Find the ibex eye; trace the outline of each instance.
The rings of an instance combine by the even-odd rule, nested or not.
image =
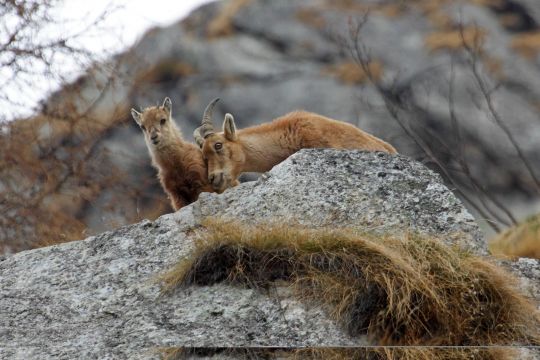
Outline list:
[[[164,125],[166,121],[166,120],[164,117],[163,120],[162,118],[160,122],[162,126],[163,125]]]
[[[216,150],[221,150],[222,148],[222,143],[218,143],[220,142],[217,143],[216,142],[214,146]]]

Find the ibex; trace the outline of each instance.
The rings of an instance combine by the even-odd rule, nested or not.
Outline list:
[[[161,106],[155,106],[144,109],[142,113],[131,108],[131,115],[143,131],[148,149],[152,159],[152,164],[158,171],[158,177],[163,188],[168,195],[173,208],[177,210],[186,205],[196,201],[201,192],[214,192],[208,181],[207,169],[200,150],[195,144],[185,142],[180,131],[172,118],[172,101],[166,97]],[[204,114],[212,109],[207,108]]]
[[[215,99],[208,106],[208,111],[203,118],[201,126],[195,130],[194,135],[196,142],[201,148],[208,167],[209,181],[216,192],[222,192],[227,188],[236,185],[238,176],[243,172],[266,172],[292,154],[304,148],[319,148],[358,149],[391,153],[396,153],[395,148],[382,140],[361,130],[353,125],[328,118],[318,114],[304,111],[295,111],[273,120],[273,121],[237,131],[232,114],[226,114],[223,123],[223,132],[215,133],[211,118],[213,107],[219,99]]]

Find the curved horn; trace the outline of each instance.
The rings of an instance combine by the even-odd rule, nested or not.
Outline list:
[[[208,104],[204,112],[201,125],[196,131],[198,130],[200,135],[203,139],[212,134],[215,132],[214,129],[213,125],[212,120],[213,109],[216,103],[220,100],[219,98],[215,98]]]

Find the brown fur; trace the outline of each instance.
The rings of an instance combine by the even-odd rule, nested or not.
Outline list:
[[[243,172],[266,172],[292,154],[304,148],[318,148],[359,149],[371,151],[381,151],[389,153],[396,153],[395,148],[377,137],[373,136],[350,124],[305,111],[295,111],[267,123],[236,131],[233,118],[228,114],[225,119],[223,132],[207,136],[202,147],[203,155],[208,164],[209,181],[216,191],[220,192],[237,183],[237,177]],[[221,144],[222,148],[216,151],[216,142]]]
[[[132,115],[143,131],[146,143],[151,156],[153,165],[158,171],[158,177],[163,188],[170,199],[172,207],[176,210],[197,200],[200,192],[214,192],[208,182],[207,169],[200,150],[196,145],[184,141],[181,133],[171,116],[171,103],[167,97],[162,106],[150,107],[139,113],[132,109]]]

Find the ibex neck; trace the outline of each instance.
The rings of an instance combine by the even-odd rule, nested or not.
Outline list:
[[[163,137],[160,142],[157,146],[150,146],[151,150],[151,154],[154,162],[162,166],[173,165],[177,161],[180,154],[182,154],[184,149],[187,144],[183,141],[181,133],[178,130],[174,131],[166,137]]]
[[[290,155],[295,152],[291,147],[286,144],[284,144],[278,132],[267,132],[258,134],[254,133],[243,134],[239,134],[239,141],[242,146],[245,156],[245,160],[242,172],[264,172],[268,171],[274,166],[286,159]]]

